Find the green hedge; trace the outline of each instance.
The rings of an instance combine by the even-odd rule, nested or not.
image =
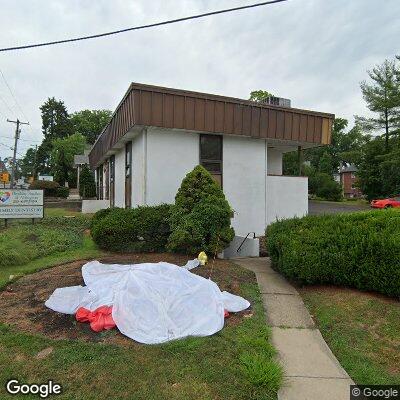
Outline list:
[[[169,221],[170,206],[166,204],[156,206],[146,206],[130,209],[113,208],[96,213],[91,225],[91,233],[94,240],[99,247],[106,250],[116,251],[137,252],[153,252],[164,251],[171,231]]]
[[[267,245],[274,268],[290,279],[295,280],[303,284],[330,284],[380,292],[390,296],[400,296],[400,212],[396,210],[381,210],[358,213],[320,216],[309,216],[299,219],[292,219],[276,222],[267,227],[266,236]]]
[[[59,183],[54,181],[33,181],[30,185],[29,189],[43,189],[44,191],[44,196],[47,197],[57,197],[57,192],[60,187]]]
[[[69,194],[69,188],[64,186],[61,186],[57,188],[57,197],[66,198],[68,198]]]

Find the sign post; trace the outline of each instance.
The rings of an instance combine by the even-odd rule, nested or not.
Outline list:
[[[5,224],[7,227],[7,219],[33,219],[42,219],[44,216],[44,199],[43,190],[29,190],[7,189],[0,189],[0,219],[5,219]]]

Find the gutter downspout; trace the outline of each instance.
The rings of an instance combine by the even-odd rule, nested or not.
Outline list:
[[[147,136],[148,128],[144,126],[143,131],[143,181],[142,194],[143,204],[147,206]]]

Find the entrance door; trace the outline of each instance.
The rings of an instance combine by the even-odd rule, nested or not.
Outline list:
[[[114,207],[115,203],[115,157],[113,154],[110,158],[109,166],[110,184],[110,207]]]
[[[132,142],[128,142],[125,147],[125,207],[127,208],[131,208],[132,204],[131,200],[132,194]]]

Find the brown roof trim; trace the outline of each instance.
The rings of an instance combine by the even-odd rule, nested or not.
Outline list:
[[[336,115],[329,113],[303,109],[293,108],[284,107],[266,104],[261,103],[239,98],[223,96],[221,95],[207,93],[173,88],[166,87],[140,83],[132,82],[128,91],[133,89],[155,91],[162,93],[169,94],[174,94],[182,96],[187,96],[199,98],[206,99],[229,102],[246,105],[259,107],[264,108],[271,108],[286,111],[289,109],[296,112],[304,114],[309,114],[321,116],[329,118],[334,118]]]
[[[96,167],[107,152],[134,126],[151,126],[192,131],[244,136],[264,139],[268,138],[286,141],[312,143],[313,145],[330,144],[331,131],[334,115],[320,112],[262,104],[246,100],[210,94],[137,83],[132,83],[117,107],[109,123],[104,129],[93,146],[89,156],[91,166]]]

